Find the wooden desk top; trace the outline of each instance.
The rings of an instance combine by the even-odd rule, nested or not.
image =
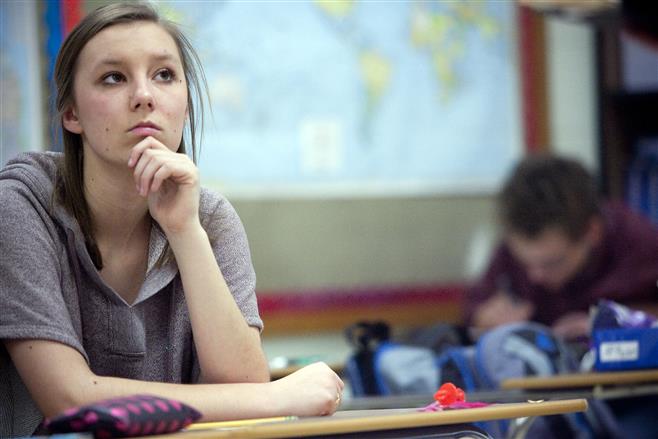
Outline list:
[[[591,387],[608,385],[612,386],[617,385],[638,385],[658,382],[658,369],[651,369],[649,370],[623,371],[621,372],[596,372],[565,374],[543,377],[530,377],[509,379],[502,382],[501,389],[561,389]]]
[[[415,409],[379,410],[371,410],[338,412],[331,417],[315,417],[263,424],[250,425],[231,429],[197,430],[162,436],[177,439],[234,438],[271,438],[306,437],[315,435],[340,434],[373,431],[396,430],[410,428],[433,426],[525,417],[551,415],[586,411],[588,402],[584,399],[572,399],[570,400],[549,401],[533,403],[518,403],[496,404],[487,407],[445,411],[441,412],[419,412]]]
[[[272,380],[280,379],[292,373],[309,364],[296,364],[284,367],[270,369],[270,376]],[[338,363],[328,363],[328,366],[335,372],[340,375],[343,371],[345,365]]]

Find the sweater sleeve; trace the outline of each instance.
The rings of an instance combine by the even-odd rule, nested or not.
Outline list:
[[[64,247],[59,240],[58,230],[51,218],[47,209],[23,183],[13,180],[2,180],[0,184],[0,256],[0,339],[44,339],[61,342],[75,348],[84,354],[79,327],[77,331],[72,315],[80,315],[73,285],[65,294],[62,282],[61,264],[66,255]]]
[[[237,213],[231,204],[224,198],[205,189],[202,194],[201,207],[202,221],[210,239],[215,256],[225,280],[231,292],[247,323],[252,326],[262,330],[264,325],[259,315],[255,290],[256,284],[256,276],[252,263],[248,240],[244,227]]]
[[[608,243],[610,254],[610,263],[593,289],[592,303],[601,298],[618,301],[625,304],[642,303],[655,303],[658,299],[658,229],[645,217],[635,213],[620,205],[613,205],[612,210],[615,219],[611,222],[614,226],[609,232]]]
[[[481,277],[474,282],[466,291],[463,314],[465,324],[471,326],[476,308],[496,293],[499,286],[498,283],[502,276],[509,276],[510,268],[513,262],[509,253],[504,244],[500,243],[492,255],[488,265]]]

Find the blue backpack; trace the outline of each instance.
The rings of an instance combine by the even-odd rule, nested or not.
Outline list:
[[[356,353],[347,361],[346,374],[355,396],[376,395],[433,394],[443,382],[451,382],[468,392],[498,389],[504,379],[531,376],[546,376],[577,371],[577,362],[566,345],[554,336],[548,327],[532,322],[515,323],[496,328],[482,335],[475,344],[464,346],[443,343],[440,351],[424,346],[411,345],[390,340],[388,328],[381,322],[377,322],[378,331],[363,322],[356,325],[362,337]],[[622,438],[615,420],[605,402],[590,399],[587,413],[539,417],[532,423],[526,437],[539,439],[548,438],[583,439],[596,438]],[[495,437],[504,437],[510,427],[505,420],[477,424]],[[446,335],[450,332],[449,328],[439,332],[439,337],[446,339],[456,339]],[[348,338],[354,343],[353,335],[355,326],[348,330]],[[364,369],[369,369],[369,375],[364,377],[362,373]],[[368,337],[373,334],[380,335],[375,339]]]
[[[399,395],[422,394],[433,393],[440,385],[436,359],[437,354],[451,346],[459,346],[464,340],[463,335],[451,325],[437,325],[411,335],[404,342],[392,341],[388,324],[382,321],[356,323],[346,329],[346,337],[355,350],[346,363],[345,372],[348,379],[354,396]]]
[[[487,332],[480,337],[475,345],[471,346],[449,348],[437,357],[437,363],[440,382],[451,381],[456,385],[463,388],[466,392],[480,390],[493,390],[498,388],[501,382],[507,379],[528,376],[548,376],[560,373],[568,373],[577,370],[577,363],[565,345],[551,334],[550,329],[537,323],[525,322],[501,326]]]

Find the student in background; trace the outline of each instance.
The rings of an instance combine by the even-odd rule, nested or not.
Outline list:
[[[601,202],[594,180],[580,164],[569,159],[546,156],[531,156],[519,163],[505,183],[497,201],[504,239],[494,254],[483,276],[468,292],[466,307],[466,321],[470,326],[483,330],[514,321],[532,320],[551,326],[556,334],[568,339],[589,335],[588,309],[602,297],[652,312],[658,311],[658,229],[643,217],[630,211],[621,204]]]
[[[261,322],[255,296],[255,279],[244,229],[236,213],[225,198],[200,187],[197,167],[187,154],[194,155],[198,98],[202,98],[201,72],[194,51],[175,25],[161,19],[148,3],[120,3],[99,8],[83,19],[63,44],[56,64],[57,106],[64,137],[64,153],[28,153],[10,161],[0,173],[0,391],[0,437],[32,435],[43,416],[55,416],[67,408],[114,397],[138,394],[153,394],[180,400],[202,411],[205,420],[274,416],[331,414],[337,409],[344,384],[323,362],[314,364],[271,383],[260,339]]]

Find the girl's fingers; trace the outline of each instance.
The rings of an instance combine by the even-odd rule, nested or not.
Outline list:
[[[142,154],[147,150],[152,149],[156,149],[165,150],[169,151],[166,146],[153,137],[149,136],[150,137],[146,137],[135,145],[132,149],[129,157],[128,166],[131,167],[135,166],[139,161]]]
[[[144,150],[149,147],[149,137],[143,139],[139,142],[131,149],[128,162],[128,166],[131,167],[135,166],[138,162]]]
[[[146,137],[132,148],[130,154],[128,164],[129,167],[134,167],[133,173],[136,189],[139,193],[143,195],[145,190],[148,192],[148,186],[142,186],[141,177],[146,167],[153,157],[153,152],[159,151],[161,147],[167,149],[153,137]]]
[[[135,163],[133,173],[134,181],[138,191],[141,193],[142,185],[142,178],[144,171],[151,161],[152,161],[153,157],[152,153],[143,153],[139,156],[139,160]]]
[[[147,196],[149,192],[154,192],[159,190],[165,180],[172,179],[179,184],[184,184],[196,181],[195,169],[192,162],[186,156],[168,151],[146,150],[142,155],[135,168],[135,176],[138,192],[143,196]]]
[[[141,172],[141,174],[139,177],[139,181],[140,195],[147,196],[149,192],[153,190],[152,185],[153,178],[156,173],[167,169],[166,163],[164,163],[156,157],[150,157],[148,161]]]
[[[135,182],[138,192],[142,195],[148,194],[149,190],[150,181],[158,166],[167,160],[171,160],[170,155],[175,154],[168,151],[164,151],[156,149],[147,149],[142,152],[133,172]]]
[[[140,195],[145,197],[151,192],[159,191],[165,180],[172,178],[179,184],[188,184],[197,181],[196,170],[195,166],[187,156],[171,151],[155,138],[147,137],[138,143],[132,148],[128,162],[128,166],[133,168],[133,175],[137,191]]]
[[[152,192],[157,192],[160,188],[165,180],[167,180],[172,174],[172,169],[166,164],[161,165],[156,171],[153,176],[151,185],[150,190]]]

